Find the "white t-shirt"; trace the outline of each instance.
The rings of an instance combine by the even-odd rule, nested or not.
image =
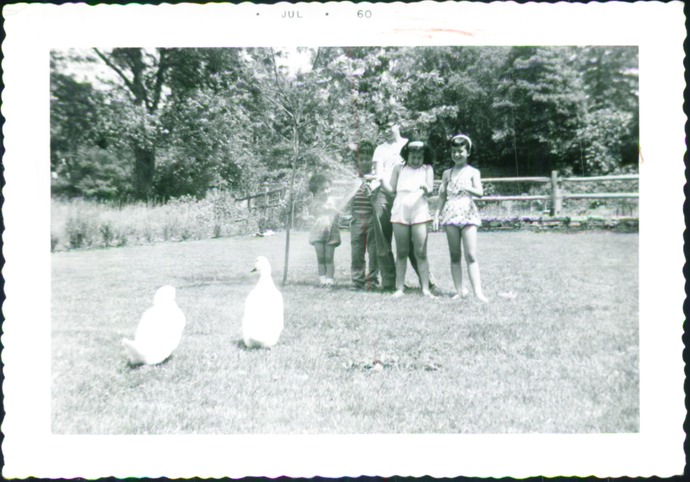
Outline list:
[[[373,154],[374,174],[379,178],[390,182],[393,170],[395,166],[404,163],[400,153],[401,150],[409,140],[405,138],[400,138],[400,139],[391,143],[385,143],[377,146]]]

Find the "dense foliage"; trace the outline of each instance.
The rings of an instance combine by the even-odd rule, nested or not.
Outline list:
[[[633,47],[376,47],[299,49],[310,65],[300,70],[291,69],[287,52],[264,48],[248,49],[142,49],[136,48],[82,51],[53,51],[51,58],[51,160],[55,195],[115,200],[140,199],[167,199],[187,195],[203,198],[210,189],[252,192],[262,183],[281,183],[304,187],[307,176],[316,171],[331,171],[339,176],[354,172],[358,141],[380,142],[383,129],[390,122],[399,122],[403,135],[426,137],[434,149],[434,163],[437,176],[449,163],[448,136],[459,131],[471,135],[476,148],[472,160],[487,176],[548,175],[552,169],[584,176],[636,170],[638,158],[638,98],[637,49]]]

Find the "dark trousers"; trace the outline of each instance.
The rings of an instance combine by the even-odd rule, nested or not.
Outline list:
[[[353,216],[350,228],[352,257],[351,266],[351,278],[354,285],[359,288],[367,288],[378,285],[378,270],[377,242],[376,238],[374,214],[355,214]],[[369,269],[367,270],[366,254],[368,253]]]
[[[393,196],[387,194],[380,190],[376,195],[373,202],[376,215],[378,218],[382,229],[384,240],[388,248],[385,252],[378,252],[378,265],[381,276],[381,287],[384,289],[394,289],[396,276],[395,261],[392,249],[393,230],[391,222],[391,212],[393,200]]]

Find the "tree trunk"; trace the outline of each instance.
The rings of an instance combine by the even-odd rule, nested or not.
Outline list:
[[[134,148],[135,161],[134,170],[134,190],[136,198],[143,200],[150,198],[153,194],[153,178],[155,167],[155,148],[136,146]]]
[[[299,122],[299,114],[293,126],[292,138],[293,148],[293,157],[291,169],[290,185],[289,189],[290,197],[286,222],[286,239],[284,259],[284,266],[282,282],[282,286],[287,285],[289,260],[290,242],[290,237],[294,214],[295,197],[294,188],[296,173],[300,150],[300,145],[298,128]]]

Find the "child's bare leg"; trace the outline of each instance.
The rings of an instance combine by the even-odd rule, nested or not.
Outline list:
[[[483,293],[481,284],[481,280],[478,261],[477,260],[477,227],[473,225],[467,225],[462,230],[462,240],[465,253],[465,258],[467,263],[469,276],[475,296],[480,300],[487,303],[489,301]]]
[[[426,251],[427,239],[427,224],[418,224],[410,227],[411,234],[415,257],[416,257],[422,292],[425,296],[432,297],[429,287],[429,264]]]
[[[326,276],[326,264],[325,243],[318,242],[314,244],[314,246],[316,252],[317,260],[318,272],[320,284],[325,284]]]
[[[325,273],[327,284],[333,284],[334,280],[334,274],[335,270],[334,263],[334,254],[336,246],[328,245],[324,245],[325,259]]]
[[[396,246],[396,291],[393,296],[398,297],[402,295],[404,291],[404,284],[409,254],[410,236],[410,226],[394,223],[393,228]]]
[[[451,274],[453,279],[456,295],[452,299],[457,299],[462,296],[466,296],[468,292],[463,285],[461,259],[462,261],[462,253],[461,230],[458,226],[450,225],[445,226],[450,255],[450,260]]]

